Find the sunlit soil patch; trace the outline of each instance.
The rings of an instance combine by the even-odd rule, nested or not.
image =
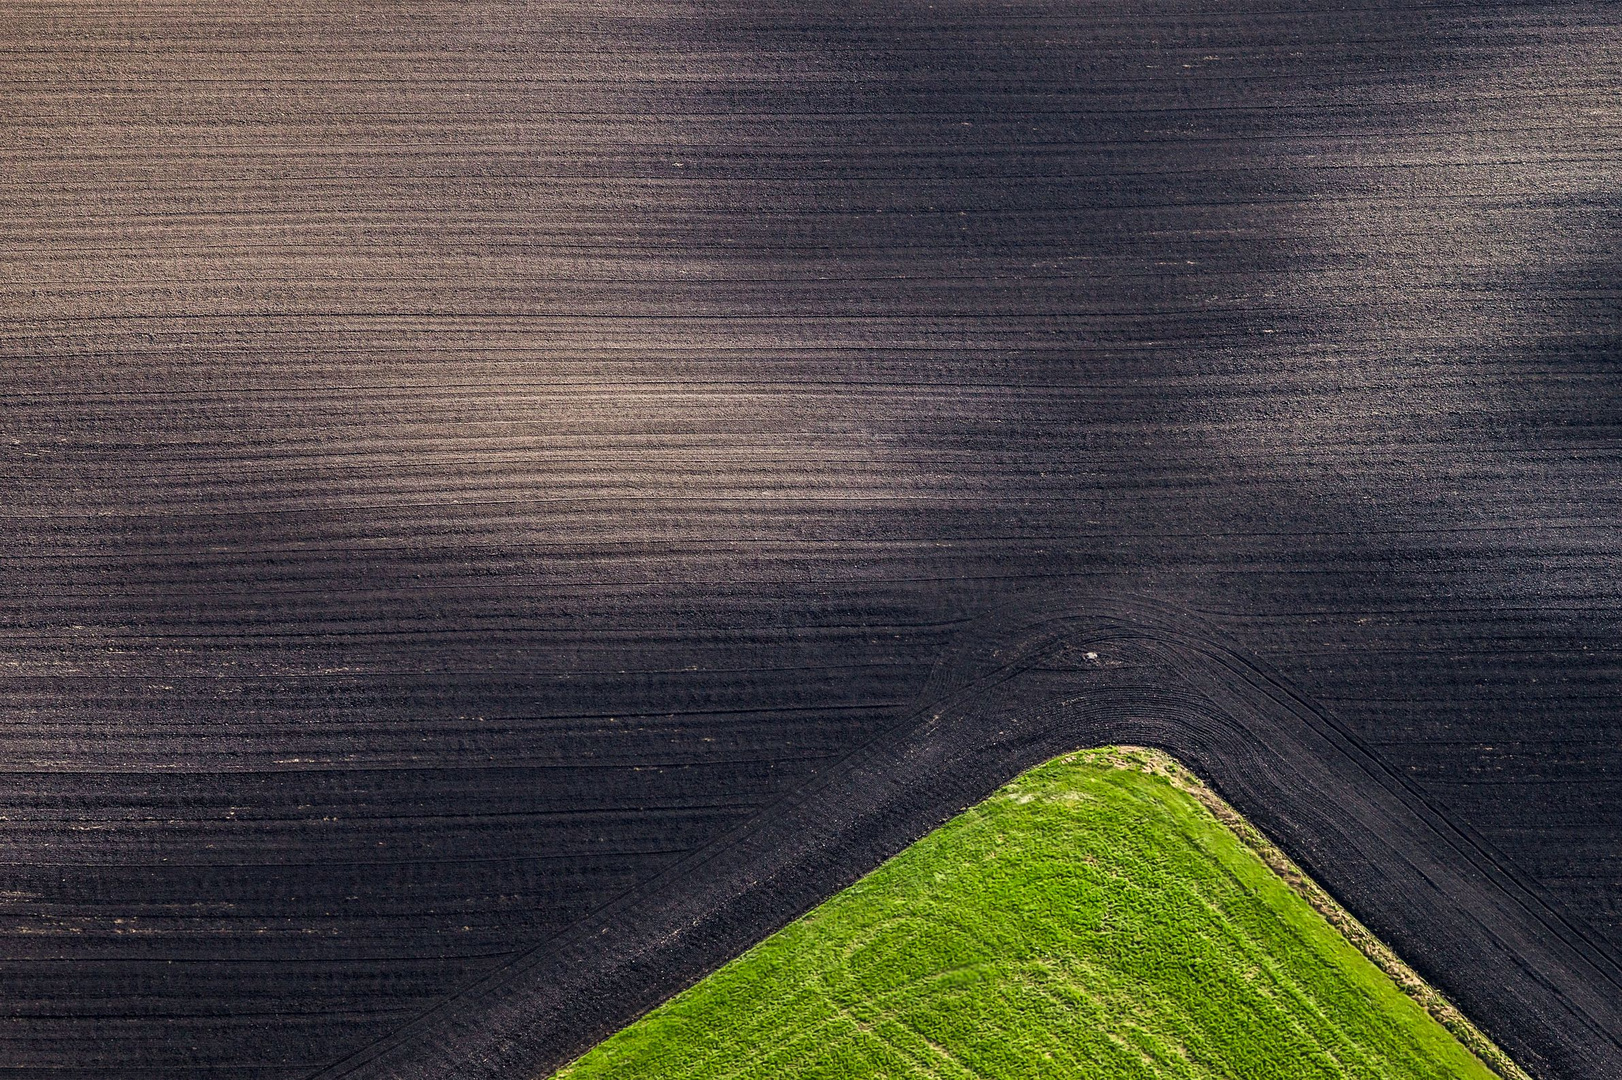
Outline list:
[[[1164,754],[1133,748],[1106,748],[1067,755],[1034,769],[733,962],[600,1045],[558,1075],[573,1080],[612,1078],[1080,1077],[1483,1078],[1525,1074],[1213,793]]]

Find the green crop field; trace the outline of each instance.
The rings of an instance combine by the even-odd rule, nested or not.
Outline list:
[[[1168,759],[1154,753],[1111,748],[1068,755],[1031,771],[733,962],[600,1045],[557,1075],[574,1080],[914,1077],[967,1078],[1331,1078],[1493,1077],[1493,1073],[1414,999],[1428,991],[1406,972],[1407,994],[1319,912],[1330,902],[1270,853],[1265,841]],[[1453,1013],[1452,1025],[1490,1056],[1496,1051]],[[1269,860],[1298,882],[1294,887],[1269,866]]]

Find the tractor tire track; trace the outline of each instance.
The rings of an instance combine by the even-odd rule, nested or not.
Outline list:
[[[770,933],[1023,770],[1069,749],[1111,743],[1151,744],[1179,757],[1287,850],[1349,910],[1396,947],[1423,976],[1441,975],[1464,1009],[1535,1075],[1601,1079],[1622,1059],[1622,972],[1555,911],[1525,889],[1498,856],[1447,822],[1336,724],[1259,663],[1199,632],[1197,617],[1116,596],[1022,625],[1032,606],[1023,603],[958,639],[906,720],[747,823],[378,1045],[319,1074],[320,1079],[454,1077],[460,1080],[544,1074]]]

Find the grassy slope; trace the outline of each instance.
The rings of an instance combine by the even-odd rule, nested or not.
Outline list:
[[[1331,926],[1196,799],[1160,775],[1120,764],[1154,765],[1150,756],[1091,751],[1067,756],[1033,770],[719,971],[599,1046],[560,1074],[572,1080],[628,1078],[1045,1077],[1242,1077],[1251,1080],[1327,1077],[1492,1077],[1491,1072]]]

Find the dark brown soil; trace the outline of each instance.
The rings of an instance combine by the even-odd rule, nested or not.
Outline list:
[[[1177,752],[1540,1078],[1622,1075],[1622,343],[1618,336],[1622,9],[1591,3],[796,3],[478,3],[6,4],[0,43],[0,1076],[70,1078],[529,1077],[693,978],[1021,769],[1062,749],[1125,739]]]

